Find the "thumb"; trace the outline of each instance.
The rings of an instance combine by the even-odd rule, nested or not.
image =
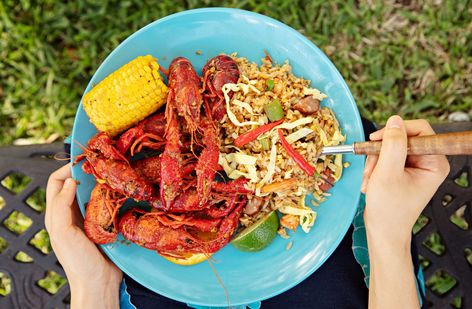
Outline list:
[[[393,116],[388,119],[383,136],[382,145],[377,165],[377,168],[380,172],[388,174],[399,173],[404,170],[407,154],[407,136],[404,123],[401,117],[397,116]]]
[[[55,225],[59,227],[70,226],[73,222],[73,214],[72,205],[75,199],[76,187],[76,182],[71,178],[67,178],[61,190],[54,200],[54,208],[52,211],[52,219]]]

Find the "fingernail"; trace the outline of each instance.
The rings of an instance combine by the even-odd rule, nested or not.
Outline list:
[[[403,121],[401,117],[397,115],[390,117],[387,122],[386,125],[387,128],[401,128],[403,123]]]

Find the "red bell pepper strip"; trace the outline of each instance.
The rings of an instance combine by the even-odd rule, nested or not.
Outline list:
[[[234,141],[234,145],[238,147],[241,147],[256,139],[261,135],[269,131],[278,125],[280,125],[284,120],[285,119],[280,119],[280,120],[270,123],[266,124],[254,129],[247,132],[237,137]]]
[[[314,176],[316,169],[306,161],[301,154],[300,154],[288,143],[283,135],[282,130],[278,128],[278,135],[282,145],[289,155],[299,166],[304,172],[310,176]]]

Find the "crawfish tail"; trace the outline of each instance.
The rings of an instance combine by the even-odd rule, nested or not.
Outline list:
[[[118,233],[118,226],[115,226],[115,220],[118,209],[121,205],[112,200],[110,196],[110,188],[102,184],[97,184],[92,191],[91,196],[86,208],[84,227],[85,232],[88,238],[97,244],[107,244],[115,241]]]
[[[204,125],[204,135],[202,141],[205,148],[201,152],[196,168],[197,178],[197,188],[198,196],[201,205],[206,204],[210,195],[216,172],[219,167],[218,161],[219,159],[219,138],[215,127],[211,124]]]
[[[219,205],[217,204],[210,207],[202,211],[202,214],[209,217],[214,218],[222,218],[228,215],[238,204],[239,200],[239,196],[235,194],[234,195],[230,197],[229,201],[225,201],[224,205]]]
[[[160,157],[156,156],[154,157],[150,157],[135,161],[131,163],[132,168],[137,172],[140,177],[144,178],[147,182],[155,184],[159,184],[161,180],[160,172],[161,165],[161,161]]]
[[[246,188],[245,186],[248,182],[247,179],[241,178],[234,180],[226,182],[227,183],[221,182],[217,182],[213,183],[213,191],[217,193],[223,193],[230,194],[234,193],[245,194],[250,194],[254,193],[253,191]]]
[[[182,163],[180,135],[180,131],[176,116],[174,112],[170,109],[166,136],[167,140],[164,151],[161,156],[160,177],[161,175],[160,188],[160,194],[163,207],[171,207],[172,203],[179,193],[182,185]]]
[[[150,200],[153,194],[153,188],[151,184],[147,182],[138,175],[137,172],[130,167],[127,162],[106,159],[99,157],[88,156],[87,159],[93,169],[95,176],[99,179],[105,181],[108,186],[112,189],[127,197],[128,197],[141,201],[146,201]]]
[[[184,117],[189,132],[194,132],[198,129],[198,125],[200,121],[200,112],[202,100],[200,90],[200,79],[189,60],[183,57],[178,57],[172,61],[169,67],[169,74],[168,78],[169,82],[169,87],[173,92],[173,98],[170,103],[177,109],[179,116]]]
[[[198,245],[194,237],[187,232],[184,227],[174,228],[165,226],[159,222],[159,220],[156,216],[143,214],[135,210],[130,210],[124,214],[119,223],[119,229],[125,238],[145,248],[157,251],[166,251],[178,253],[184,253]]]
[[[219,228],[217,238],[209,242],[205,243],[205,248],[206,252],[210,253],[214,253],[222,248],[229,242],[237,227],[238,226],[239,218],[246,203],[247,199],[243,198],[242,200],[237,203],[237,205],[231,213],[227,217],[223,219],[221,224]]]
[[[198,195],[195,189],[190,189],[178,194],[178,196],[165,206],[163,206],[162,201],[159,203],[156,202],[152,204],[156,208],[160,210],[164,210],[175,213],[182,213],[198,211],[202,209],[199,202]]]
[[[166,213],[166,215],[159,215],[158,218],[160,223],[164,225],[176,228],[183,226],[194,228],[200,231],[205,232],[216,232],[218,227],[223,219],[219,218],[206,218],[202,217],[202,213],[197,212],[190,215],[182,214],[176,214]]]

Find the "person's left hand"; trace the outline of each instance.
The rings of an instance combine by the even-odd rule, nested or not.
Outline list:
[[[95,244],[87,238],[83,230],[83,220],[75,199],[76,183],[71,177],[71,165],[68,164],[51,174],[47,185],[45,225],[50,237],[52,247],[67,276],[71,289],[71,301],[72,307],[87,307],[86,302],[96,307],[118,308],[118,296],[119,288],[122,278],[122,272],[109,260],[103,255]]]

